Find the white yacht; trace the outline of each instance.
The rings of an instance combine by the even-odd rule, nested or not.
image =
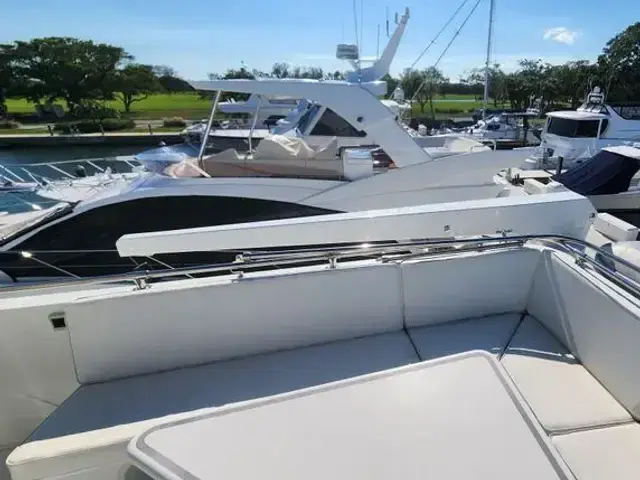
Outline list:
[[[627,104],[623,105],[609,104],[605,102],[605,94],[596,86],[586,100],[577,110],[549,112],[544,130],[540,147],[536,152],[527,162],[527,168],[533,169],[548,168],[554,168],[561,162],[566,168],[582,162],[598,153],[603,147],[629,144],[640,141],[640,106]]]
[[[279,135],[296,128],[294,124],[306,110],[308,103],[303,99],[280,94],[259,94],[255,92],[234,92],[250,94],[247,102],[220,102],[217,110],[227,114],[240,114],[244,116],[250,113],[250,118],[239,128],[230,124],[225,128],[215,128],[206,135],[207,143],[212,150],[219,151],[229,148],[240,150],[250,150],[272,131]],[[339,59],[349,61],[355,70],[347,73],[347,81],[353,83],[368,82],[378,80],[387,74],[395,56],[410,16],[408,7],[401,17],[396,16],[396,28],[381,55],[370,67],[362,68],[358,47],[354,45],[337,45],[337,55]],[[185,129],[183,133],[186,143],[184,147],[195,145],[197,150],[205,135],[205,121]],[[344,128],[344,120],[338,125],[332,125],[331,118],[326,117],[327,123],[322,134],[320,125],[317,132],[299,130],[308,137],[307,141],[312,145],[316,144],[316,136],[327,136],[326,129]],[[345,145],[350,146],[365,144],[362,133],[352,128],[350,131],[341,131],[340,137],[351,137],[350,142],[345,138]]]
[[[0,271],[4,272],[6,282],[41,279],[63,275],[92,276],[141,269],[163,268],[168,264],[178,267],[233,258],[234,254],[182,254],[132,260],[119,258],[114,250],[116,240],[124,234],[189,228],[273,219],[406,206],[478,198],[495,198],[504,187],[493,183],[493,173],[506,166],[517,167],[523,162],[523,154],[517,151],[481,152],[432,161],[422,149],[408,138],[408,145],[415,150],[402,151],[401,145],[393,143],[394,168],[374,168],[371,152],[344,150],[340,157],[278,160],[258,157],[250,162],[227,158],[205,158],[201,177],[199,167],[193,163],[178,164],[169,169],[174,177],[151,172],[139,173],[129,181],[118,181],[84,193],[84,197],[74,202],[68,201],[30,212],[28,216],[8,215],[0,218]],[[60,191],[40,189],[39,194],[59,196]],[[266,168],[279,174],[264,176],[255,171]],[[390,117],[389,122],[398,129],[398,135],[408,136]]]
[[[65,204],[29,214],[28,218],[3,216],[0,243],[0,268],[7,283],[61,275],[91,276],[141,269],[163,268],[167,264],[178,267],[221,260],[221,256],[179,255],[151,259],[121,260],[114,252],[115,240],[124,234],[312,215],[495,197],[504,187],[494,184],[493,175],[501,169],[520,166],[528,154],[520,151],[492,151],[484,147],[457,155],[432,157],[440,152],[439,148],[423,148],[397,120],[393,111],[375,98],[375,93],[385,86],[384,82],[323,82],[323,89],[313,80],[271,80],[220,80],[193,84],[202,90],[256,91],[260,94],[291,94],[317,103],[303,115],[302,123],[333,113],[366,132],[390,159],[387,163],[376,161],[370,150],[340,148],[337,137],[325,137],[324,146],[312,148],[300,137],[275,135],[261,142],[251,154],[240,154],[233,149],[211,154],[204,149],[178,163],[156,156],[145,162],[145,156],[137,156],[140,163],[164,166],[162,173],[139,172],[127,179],[82,191],[81,197],[67,198]],[[64,189],[38,188],[37,194],[64,202],[67,190],[78,191],[72,187]]]
[[[282,478],[447,478],[621,480],[640,478],[639,380],[640,288],[632,276],[639,268],[583,241],[596,212],[587,199],[570,192],[441,205],[354,213],[123,237],[117,244],[123,256],[162,252],[242,248],[249,252],[233,264],[218,267],[231,273],[211,277],[214,267],[139,275],[0,292],[2,389],[0,393],[0,440],[12,480],[87,479]],[[275,245],[295,250],[275,255],[260,254]],[[601,262],[600,257],[626,267],[630,274]],[[325,247],[298,250],[311,242]]]
[[[207,153],[217,153],[230,148],[241,152],[252,151],[263,139],[272,135],[302,138],[311,148],[321,148],[336,136],[338,148],[365,146],[376,146],[378,134],[368,129],[361,121],[357,121],[359,105],[353,104],[349,89],[335,90],[335,84],[370,90],[370,97],[359,99],[364,102],[380,102],[392,112],[401,124],[410,106],[405,102],[399,102],[394,99],[381,101],[377,98],[387,94],[387,84],[379,80],[388,72],[409,19],[409,9],[397,22],[397,27],[381,56],[369,67],[361,68],[359,54],[356,45],[339,45],[337,51],[338,58],[352,61],[356,69],[348,73],[345,81],[317,80],[305,80],[312,88],[304,90],[310,97],[296,97],[303,94],[295,85],[301,80],[289,79],[268,79],[246,80],[236,85],[233,80],[220,80],[209,82],[191,82],[196,91],[203,87],[207,90],[223,88],[226,92],[244,93],[256,100],[256,111],[251,125],[242,129],[230,129],[211,128],[216,123],[211,112],[209,130],[203,122],[185,130],[185,144],[155,148],[140,153],[135,157],[149,166],[158,165],[163,166],[165,162],[178,162],[184,159],[197,157],[204,138],[208,139],[206,149]],[[407,128],[412,137],[434,157],[445,156],[472,151],[489,150],[482,143],[468,136],[430,137]],[[287,116],[270,129],[259,128],[260,121],[263,117],[262,104],[270,105],[269,99],[283,99],[293,103]],[[323,91],[340,96],[321,103],[317,98],[328,98]],[[228,102],[217,102],[214,109],[230,108]],[[341,104],[341,111],[350,113],[339,113],[335,107],[337,103]],[[240,90],[233,89],[240,84]],[[296,98],[304,98],[297,102]],[[372,118],[366,123],[371,124]]]
[[[259,80],[217,80],[191,83],[195,89],[213,91],[229,91],[265,95],[277,95],[294,97],[298,95],[307,95],[306,100],[279,126],[260,140],[268,139],[270,144],[293,140],[304,149],[325,150],[333,141],[336,153],[348,147],[373,147],[383,150],[386,157],[393,157],[393,153],[384,147],[399,140],[390,138],[385,130],[378,128],[378,125],[388,125],[387,118],[391,117],[407,134],[401,140],[404,144],[409,139],[426,151],[430,158],[437,158],[472,152],[490,151],[490,148],[468,136],[458,135],[424,136],[406,127],[401,121],[400,113],[405,106],[393,100],[381,101],[376,97],[386,93],[386,82],[377,80],[365,82],[304,80],[294,79],[263,79]],[[168,165],[198,158],[202,150],[207,155],[220,154],[222,144],[216,141],[209,143],[203,148],[199,138],[208,138],[207,131],[211,131],[217,105],[215,101],[205,132],[198,133],[197,138],[179,145],[158,147],[135,155],[135,160],[154,170],[162,170]],[[252,155],[256,145],[252,143],[253,135],[248,135],[247,140],[250,146],[248,154]],[[238,152],[236,148],[230,147],[221,150],[234,150]],[[247,155],[241,148],[239,154]]]
[[[534,127],[530,124],[530,120],[539,116],[539,112],[529,111],[522,112],[504,112],[490,117],[485,120],[480,120],[474,125],[462,131],[472,138],[484,143],[494,143],[499,146],[521,147],[524,146],[539,145],[540,139],[535,135]]]

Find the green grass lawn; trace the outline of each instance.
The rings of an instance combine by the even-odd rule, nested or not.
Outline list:
[[[211,101],[200,99],[197,94],[184,93],[180,94],[156,94],[133,104],[130,114],[123,115],[134,118],[155,119],[161,119],[167,117],[179,117],[193,119],[199,119],[208,117],[211,106]],[[34,105],[25,99],[17,99],[11,98],[7,100],[7,108],[9,113],[20,114],[27,114],[35,112]],[[117,109],[123,112],[124,108],[122,104],[119,100],[106,102],[107,106]],[[62,101],[58,103],[62,103],[65,108],[67,106]]]
[[[142,119],[159,119],[171,117],[180,117],[192,120],[199,120],[208,117],[212,101],[202,99],[195,93],[180,93],[178,94],[156,94],[132,105],[132,111],[128,114],[122,114],[127,117]],[[476,100],[473,95],[449,95],[445,98],[439,95],[435,99],[434,106],[437,117],[460,116],[468,116],[473,109],[481,108],[482,102]],[[34,112],[34,105],[23,99],[7,99],[7,106],[9,113],[20,114],[28,114]],[[414,105],[413,115],[418,116],[426,116],[430,114],[428,103],[422,113],[420,105]],[[108,106],[123,111],[123,106],[119,100],[107,102]]]
[[[37,134],[48,134],[49,132],[47,128],[31,128],[29,129],[0,129],[0,136],[5,135],[27,135],[32,134],[30,135]]]
[[[29,102],[25,99],[19,98],[20,99],[11,98],[7,98],[6,101],[6,105],[9,113],[32,113],[34,110],[34,105]]]

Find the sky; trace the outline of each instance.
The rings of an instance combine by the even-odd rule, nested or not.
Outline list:
[[[204,79],[208,73],[242,67],[270,72],[273,62],[283,61],[292,65],[321,67],[325,70],[348,70],[350,66],[335,58],[336,44],[355,42],[354,0],[3,0],[0,12],[0,43],[46,36],[72,36],[121,46],[141,63],[171,66],[186,79]],[[640,0],[495,0],[495,8],[492,59],[508,71],[515,69],[520,58],[539,58],[553,64],[580,59],[595,60],[607,41],[635,21],[640,21]],[[358,26],[362,30],[361,56],[376,56],[379,24],[381,50],[386,42],[385,22],[388,9],[392,31],[394,14],[409,6],[411,15],[406,32],[391,69],[394,75],[411,65],[464,0],[355,0]],[[481,0],[438,66],[454,82],[471,69],[483,65],[486,54],[489,11],[489,0]],[[415,67],[426,68],[434,64],[478,0],[467,0],[464,8]]]

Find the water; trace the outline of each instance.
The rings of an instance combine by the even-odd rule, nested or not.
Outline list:
[[[133,155],[151,147],[138,146],[116,146],[94,145],[82,145],[84,146],[52,147],[0,148],[0,164],[28,164],[87,158],[95,158],[110,157],[122,155]]]

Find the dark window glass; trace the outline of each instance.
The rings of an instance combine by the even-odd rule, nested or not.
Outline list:
[[[85,212],[44,229],[23,241],[12,250],[17,251],[86,250],[114,250],[116,241],[125,234],[150,232],[289,218],[334,213],[334,211],[284,202],[232,197],[182,196],[171,196],[139,199],[104,206]],[[92,253],[36,254],[37,257],[81,276],[115,273],[132,269],[132,259],[122,258],[114,253]],[[233,261],[234,255],[220,256],[210,252],[188,253],[161,255],[156,257],[174,266]],[[50,276],[52,271],[18,255],[9,259],[5,254],[0,260],[4,264],[0,269],[13,276],[36,275]],[[109,264],[107,271],[96,266]],[[159,264],[150,267],[162,268]]]
[[[550,118],[547,130],[549,134],[554,134],[560,136],[574,138],[594,138],[598,136],[598,127],[601,121],[597,120],[576,120],[552,117]],[[602,126],[600,132],[602,134],[606,128],[609,120],[602,120]]]
[[[310,135],[326,136],[349,137],[361,137],[366,136],[364,132],[358,130],[352,126],[344,119],[330,109],[326,109],[312,130]]]
[[[611,108],[623,118],[629,120],[640,120],[640,105],[616,105]]]
[[[607,119],[603,119],[600,129],[600,131],[599,133],[601,137],[605,132],[608,126],[609,120]]]
[[[283,115],[270,115],[265,121],[264,119],[264,124],[268,126],[272,126],[277,124],[278,120],[285,118],[287,117]]]
[[[310,122],[317,114],[321,107],[318,105],[314,105],[306,111],[302,116],[299,121],[297,127],[300,133],[305,134]]]
[[[277,105],[290,105],[293,107],[297,106],[298,102],[299,101],[295,99],[281,98],[277,98],[275,99],[269,99],[269,103]]]

